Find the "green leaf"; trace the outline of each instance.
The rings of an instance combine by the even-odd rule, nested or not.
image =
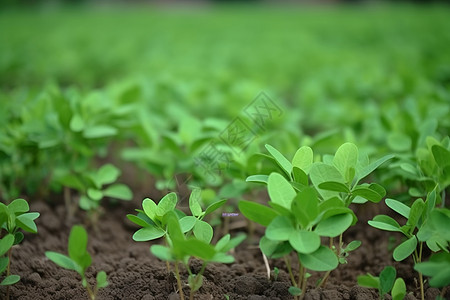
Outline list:
[[[412,232],[419,222],[426,208],[425,204],[423,200],[419,198],[420,199],[415,200],[411,207],[410,213],[408,218],[407,225],[411,225],[411,230]]]
[[[360,247],[361,243],[361,241],[357,240],[353,240],[355,241],[350,242],[345,249],[348,252],[353,251]]]
[[[306,146],[303,146],[297,150],[292,161],[292,166],[301,169],[304,173],[308,174],[310,170],[311,166],[313,162],[313,151],[310,147]]]
[[[170,248],[160,245],[152,245],[150,249],[151,253],[157,257],[158,258],[164,261],[174,261]]]
[[[403,300],[406,295],[406,286],[404,280],[401,278],[397,278],[395,281],[394,285],[393,285],[391,294],[392,296],[392,300]]]
[[[104,271],[100,271],[99,273],[98,271],[96,278],[97,284],[97,288],[103,288],[107,286],[108,286],[107,275]]]
[[[126,214],[127,218],[132,222],[142,227],[146,227],[152,225],[141,218],[135,215],[130,214]]]
[[[299,258],[304,267],[311,270],[316,271],[327,271],[335,269],[339,265],[338,259],[336,255],[332,250],[327,247],[321,245],[318,250],[312,253],[308,254],[299,253]]]
[[[0,257],[0,274],[1,274],[5,271],[7,267],[9,262],[9,258],[7,257]]]
[[[22,199],[15,199],[7,206],[9,211],[13,213],[24,213],[29,211],[29,206],[26,200]]]
[[[296,296],[301,295],[302,291],[300,288],[294,286],[290,286],[288,289],[288,291],[291,295]]]
[[[291,162],[287,159],[276,149],[270,145],[268,144],[265,145],[265,146],[268,151],[275,159],[275,160],[280,167],[285,171],[289,177],[292,171],[292,166]]]
[[[214,247],[203,241],[195,239],[190,239],[188,240],[180,241],[180,244],[184,252],[185,253],[190,256],[193,256],[206,261],[210,261],[214,256],[216,253]]]
[[[347,185],[344,184],[339,182],[328,181],[326,182],[321,183],[317,186],[321,189],[326,190],[339,192],[350,193],[350,191]]]
[[[268,175],[250,175],[252,176],[248,176],[246,179],[247,182],[254,182],[267,184],[268,182]]]
[[[144,211],[147,216],[152,220],[154,220],[156,215],[157,206],[154,201],[148,198],[147,198],[143,200],[142,205]]]
[[[341,174],[347,183],[351,183],[355,174],[354,171],[356,168],[358,157],[358,150],[357,146],[351,143],[345,143],[339,147],[334,157],[333,162],[334,165]],[[352,170],[353,168],[353,174]]]
[[[99,190],[94,188],[89,188],[87,191],[87,196],[91,199],[95,201],[99,201],[100,200],[103,198],[103,194],[102,191]]]
[[[3,280],[0,284],[0,285],[4,286],[11,285],[16,283],[20,280],[20,276],[18,275],[10,275],[3,279]]]
[[[443,169],[445,166],[450,165],[450,151],[439,145],[433,145],[431,148],[432,153],[437,165],[438,165],[439,168]]]
[[[293,167],[292,174],[292,176],[294,180],[294,182],[298,183],[301,185],[307,186],[308,184],[308,177],[304,171],[296,167]]]
[[[230,240],[230,234],[226,234],[216,243],[215,248],[216,251],[221,251],[227,244]]]
[[[276,241],[287,241],[295,230],[292,223],[289,218],[288,218],[284,216],[277,216],[268,226],[266,229],[265,235],[271,240]]]
[[[268,191],[271,201],[284,207],[290,209],[292,201],[296,195],[295,191],[289,182],[281,175],[277,173],[272,173],[269,175],[268,186]]]
[[[291,207],[291,211],[295,216],[297,220],[301,225],[304,228],[308,227],[308,224],[315,220],[319,213],[319,201],[315,189],[311,187],[307,187],[298,193],[292,202]]]
[[[391,266],[386,266],[380,274],[379,278],[380,286],[380,292],[383,296],[389,292],[392,288],[394,284],[394,282],[396,278],[396,269]]]
[[[412,237],[405,241],[395,248],[393,254],[393,258],[397,261],[401,261],[405,259],[410,255],[413,253],[417,246],[417,239],[414,235]]]
[[[117,168],[111,164],[105,164],[98,170],[94,178],[97,186],[97,188],[102,188],[100,187],[106,184],[110,184],[116,181],[122,172]]]
[[[133,238],[134,241],[147,241],[156,239],[161,237],[165,235],[165,231],[157,227],[146,227],[140,229],[134,233]]]
[[[398,132],[392,132],[388,135],[387,140],[388,144],[392,150],[400,152],[410,150],[412,145],[412,141],[410,137],[408,135]]]
[[[365,275],[361,275],[357,277],[357,282],[359,286],[364,287],[370,288],[374,288],[378,289],[380,284],[379,279],[378,277],[374,277],[373,275],[369,274]]]
[[[278,214],[271,208],[254,202],[242,200],[238,204],[239,209],[244,216],[249,219],[257,223],[267,227]]]
[[[172,192],[163,197],[158,204],[156,210],[156,215],[161,217],[165,215],[167,212],[172,211],[175,209],[177,201],[177,194]]]
[[[132,192],[128,186],[124,184],[115,184],[110,186],[104,190],[103,191],[104,196],[105,196],[116,199],[124,200],[128,201],[132,199],[133,195]]]
[[[73,270],[78,272],[78,268],[75,262],[71,259],[65,255],[56,252],[48,251],[46,252],[45,253],[46,257],[48,258],[56,264],[61,267],[62,267],[66,269]]]
[[[193,216],[184,216],[186,217],[182,217],[179,221],[182,232],[185,233],[189,231],[193,228],[197,221],[197,220],[198,219]]]
[[[86,231],[83,227],[79,225],[76,225],[72,227],[69,237],[68,248],[69,256],[73,261],[78,263],[79,265],[79,259],[85,255],[87,250],[88,237]]]
[[[294,230],[289,237],[289,241],[292,247],[298,252],[307,254],[312,253],[318,249],[320,245],[320,236],[314,232],[310,231],[302,230]]]
[[[194,236],[198,239],[204,242],[209,244],[213,236],[213,230],[211,226],[207,222],[198,220],[195,224],[193,230]]]
[[[220,200],[216,202],[213,203],[207,207],[205,211],[205,215],[207,215],[213,212],[224,205],[227,201],[225,198],[224,200]]]
[[[27,232],[33,233],[37,233],[37,227],[34,221],[36,219],[40,216],[40,214],[36,212],[31,212],[33,213],[25,213],[16,217],[16,225],[20,228]]]
[[[368,224],[373,227],[383,230],[390,231],[402,232],[400,228],[400,226],[395,220],[388,216],[384,215],[377,215],[370,221],[368,221]]]
[[[261,250],[268,258],[272,258],[274,259],[282,257],[290,253],[293,249],[289,242],[283,242],[273,241],[269,239],[265,236],[263,236],[260,240],[260,241],[259,245]]]
[[[435,287],[442,287],[450,285],[450,254],[445,252],[440,252],[432,255],[429,261],[416,264],[414,267],[415,270],[422,273],[426,276],[430,276],[431,277],[429,281],[430,286]]]
[[[70,129],[75,132],[79,132],[83,130],[85,126],[84,120],[83,119],[79,114],[75,113],[71,119],[70,122]]]
[[[189,207],[193,216],[197,217],[201,216],[203,211],[202,210],[200,203],[199,203],[201,199],[201,189],[197,188],[194,188],[191,193],[190,195],[189,202]]]
[[[314,232],[321,236],[331,237],[335,237],[341,234],[350,227],[353,221],[353,216],[350,214],[339,214],[330,217],[319,222],[314,230]]]
[[[232,239],[219,251],[226,252],[236,247],[246,239],[246,235],[244,234],[240,234]]]
[[[312,183],[318,190],[321,195],[326,199],[332,198],[332,197],[337,195],[337,192],[327,191],[319,188],[319,185],[324,182],[330,182],[328,181],[344,183],[346,182],[338,170],[334,166],[319,162],[312,164],[310,172],[310,178]]]
[[[91,126],[84,129],[83,133],[83,137],[90,139],[108,137],[116,135],[118,131],[117,129],[111,126],[103,125],[99,125],[95,126]]]
[[[408,218],[410,213],[410,208],[406,205],[396,200],[387,198],[385,201],[386,205],[396,212],[403,216],[403,217]]]
[[[188,277],[188,284],[190,288],[192,291],[196,291],[199,290],[203,283],[203,276],[200,274],[190,274]]]
[[[0,240],[0,256],[2,256],[13,246],[14,240],[14,235],[10,234],[8,234]]]
[[[355,187],[352,191],[352,195],[355,196],[359,196],[368,200],[372,202],[376,203],[380,202],[383,196],[378,193],[379,192],[375,190],[370,188],[370,186],[360,186],[362,185]]]
[[[357,182],[369,175],[371,173],[384,163],[389,160],[395,157],[395,155],[387,155],[381,158],[369,165],[365,167],[358,172],[357,173]]]

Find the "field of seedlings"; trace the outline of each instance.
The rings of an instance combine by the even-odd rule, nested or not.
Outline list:
[[[450,5],[365,4],[291,6],[193,3],[181,5],[112,4],[102,1],[66,7],[55,1],[40,5],[0,7],[0,297],[9,300],[54,300],[77,299],[100,300],[220,300],[303,300],[450,299]]]

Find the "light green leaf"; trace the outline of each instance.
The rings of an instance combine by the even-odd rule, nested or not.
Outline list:
[[[179,221],[182,232],[185,233],[189,231],[193,228],[197,221],[197,218],[193,216],[184,216],[186,217],[182,217]]]
[[[289,241],[291,245],[297,252],[302,253],[308,254],[314,252],[319,248],[320,244],[320,237],[315,232],[303,230],[294,230],[289,237]]]
[[[252,176],[248,176],[246,179],[247,182],[254,182],[263,183],[267,184],[268,182],[268,175],[250,175]]]
[[[393,254],[393,258],[397,261],[401,261],[405,259],[413,253],[417,246],[417,239],[414,235],[412,237],[405,241],[395,248]]]
[[[70,121],[70,129],[75,132],[79,132],[83,130],[85,126],[85,124],[83,118],[78,114],[74,114]]]
[[[386,205],[398,213],[406,218],[408,218],[410,213],[410,208],[406,205],[396,200],[387,198],[385,201]]]
[[[377,215],[370,221],[368,221],[368,224],[373,227],[383,230],[390,231],[402,232],[400,228],[400,226],[395,220],[388,216],[384,215]]]
[[[98,170],[95,176],[95,180],[97,185],[97,188],[101,188],[102,185],[109,184],[115,182],[122,172],[117,168],[111,164],[105,164]]]
[[[310,147],[306,146],[303,146],[297,150],[292,161],[292,166],[300,169],[306,173],[307,174],[309,173],[311,166],[313,162],[313,151]]]
[[[6,277],[5,277],[1,283],[0,284],[0,285],[4,286],[11,285],[16,283],[20,280],[20,276],[18,275],[10,275]]]
[[[96,277],[97,285],[98,288],[103,288],[107,286],[108,286],[107,276],[105,272],[103,271],[99,271],[101,272],[98,272]]]
[[[255,222],[264,226],[268,226],[272,221],[278,214],[271,208],[254,202],[248,201],[239,201],[238,207],[242,214],[247,218]]]
[[[289,242],[286,241],[282,242],[277,241],[273,241],[269,239],[265,236],[263,236],[260,240],[260,241],[259,245],[262,252],[269,258],[274,258],[272,259],[280,258],[290,253],[293,249]]]
[[[321,189],[318,187],[321,183],[330,181],[335,182],[345,183],[344,179],[338,170],[334,166],[319,162],[317,162],[312,165],[310,172],[310,178],[313,185],[317,188],[319,193],[326,199],[328,199],[338,195],[338,193]]]
[[[358,172],[357,173],[357,180],[359,183],[359,181],[367,176],[375,170],[384,163],[389,160],[395,157],[395,155],[387,155],[381,158],[369,165],[365,167]]]
[[[272,146],[268,144],[265,145],[266,148],[269,152],[275,159],[275,160],[280,167],[285,171],[289,177],[292,171],[292,165],[290,161],[285,157],[276,149]]]
[[[164,261],[174,261],[170,248],[160,245],[152,245],[150,249],[151,253],[157,257],[158,258]]]
[[[404,280],[401,278],[397,278],[395,281],[394,285],[393,285],[391,294],[392,296],[392,300],[403,300],[406,294],[406,286]]]
[[[9,211],[15,213],[24,213],[29,211],[29,206],[26,200],[22,199],[15,199],[7,206]]]
[[[439,168],[443,169],[445,166],[450,165],[450,151],[439,145],[433,145],[431,148],[432,153],[437,165],[438,165]]]
[[[291,185],[283,176],[278,173],[272,173],[269,175],[268,186],[268,191],[271,201],[284,207],[290,209],[292,201],[296,195],[295,191]]]
[[[327,271],[335,269],[339,265],[338,259],[336,255],[332,250],[327,247],[321,245],[318,250],[312,253],[308,254],[299,253],[299,258],[304,267],[311,270],[316,271]]]
[[[357,146],[351,143],[345,143],[339,147],[334,157],[333,162],[334,165],[341,174],[343,178],[345,178],[346,183],[351,183],[355,174],[354,171],[356,169],[356,165],[358,160],[358,150]],[[353,172],[351,171],[353,168]]]
[[[213,203],[208,206],[205,211],[205,215],[207,215],[213,212],[224,205],[227,201],[228,200],[224,199]]]
[[[10,234],[5,235],[0,241],[0,256],[2,256],[13,246],[14,240],[14,235]]]
[[[144,211],[147,216],[152,220],[154,220],[156,215],[157,206],[154,201],[148,198],[147,198],[143,200],[142,205]]]
[[[95,201],[99,201],[100,200],[103,198],[103,194],[102,191],[99,190],[94,188],[89,188],[87,191],[87,196],[91,199]]]
[[[78,272],[78,267],[77,267],[75,262],[71,259],[65,255],[56,252],[48,251],[46,252],[45,253],[46,257],[50,259],[52,261],[59,266],[64,268],[66,269],[73,270]]]
[[[271,240],[276,241],[285,241],[289,240],[290,236],[294,231],[295,230],[292,223],[289,218],[288,218],[284,216],[277,216],[268,226],[266,229],[265,235]]]
[[[68,248],[69,256],[73,261],[78,263],[79,265],[79,259],[86,254],[87,249],[88,237],[86,230],[81,226],[80,225],[76,225],[72,227],[69,237]]]
[[[359,286],[364,287],[370,288],[374,288],[378,289],[380,284],[379,279],[378,277],[374,277],[373,275],[369,274],[365,275],[361,275],[357,277],[357,282]]]
[[[292,202],[291,208],[291,212],[295,215],[295,217],[300,224],[304,228],[308,227],[309,223],[315,220],[319,213],[319,202],[316,191],[313,187],[308,187],[300,191],[297,195]]]
[[[353,216],[350,214],[339,214],[330,217],[319,222],[314,230],[319,236],[334,237],[338,236],[350,227],[353,221]]]
[[[117,129],[111,126],[103,125],[98,125],[96,126],[91,126],[84,129],[83,134],[84,137],[89,139],[100,138],[108,137],[116,135],[118,131]]]
[[[350,191],[347,185],[339,182],[328,181],[326,182],[320,183],[318,187],[321,189],[326,190],[338,192],[350,193]]]
[[[198,220],[195,224],[193,230],[194,236],[198,239],[204,242],[209,244],[213,236],[213,230],[211,226],[207,222]]]
[[[16,217],[16,225],[24,230],[24,231],[32,233],[37,233],[37,227],[34,221],[36,219],[40,216],[40,214],[36,212],[31,212],[33,213],[25,213]]]
[[[110,186],[104,190],[103,191],[104,196],[105,196],[116,199],[124,200],[128,201],[132,199],[133,195],[132,192],[128,186],[124,184],[115,184]]]
[[[134,241],[147,241],[156,239],[161,237],[165,235],[165,231],[157,227],[146,227],[140,229],[134,233],[133,238]]]
[[[199,188],[194,188],[191,193],[190,196],[189,201],[189,205],[192,215],[196,217],[198,217],[203,214],[201,213],[203,212],[200,204],[201,196],[201,189]]]
[[[172,211],[175,209],[177,201],[177,194],[172,192],[163,197],[158,204],[156,210],[156,215],[161,217],[165,215],[167,212]]]

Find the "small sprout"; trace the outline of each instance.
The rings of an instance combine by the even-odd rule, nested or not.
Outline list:
[[[88,238],[86,230],[82,226],[76,225],[72,227],[69,238],[68,247],[69,256],[64,255],[56,252],[48,251],[45,253],[47,257],[57,265],[66,269],[76,271],[81,277],[82,286],[86,288],[90,300],[95,300],[99,289],[107,286],[108,284],[106,272],[102,271],[98,272],[96,278],[96,285],[92,288],[86,277],[86,271],[89,266],[91,266],[92,260],[91,256],[87,251],[87,246]]]
[[[384,268],[379,277],[376,277],[370,274],[358,276],[357,280],[358,284],[363,287],[374,288],[378,289],[379,295],[380,300],[384,299],[384,296],[390,292],[393,300],[402,300],[406,294],[406,286],[404,281],[401,277],[396,279],[396,272],[395,268],[391,266],[388,266]]]
[[[276,267],[274,267],[273,272],[273,277],[274,281],[277,281],[279,274],[279,269]]]
[[[29,212],[29,206],[26,200],[22,199],[16,199],[7,205],[0,203],[0,226],[7,231],[7,235],[2,238],[0,242],[0,274],[6,271],[6,276],[0,284],[1,285],[7,285],[6,299],[9,299],[9,285],[15,284],[20,280],[20,276],[10,274],[10,268],[12,251],[12,247],[22,242],[24,235],[20,230],[21,229],[27,232],[33,233],[37,233],[37,227],[33,220],[38,218],[40,214],[36,212]]]

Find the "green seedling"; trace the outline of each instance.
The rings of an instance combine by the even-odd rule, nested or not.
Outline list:
[[[10,274],[10,268],[12,253],[12,247],[22,242],[24,235],[20,230],[32,233],[37,233],[37,227],[34,221],[40,214],[36,212],[29,212],[29,206],[26,200],[22,199],[14,199],[8,206],[0,202],[0,220],[1,228],[8,233],[1,239],[0,245],[0,269],[0,273],[3,273],[6,269],[6,276],[0,284],[1,285],[7,285],[6,299],[9,299],[9,285],[16,283],[20,280],[20,276]],[[3,257],[6,253],[7,257]]]
[[[405,297],[406,293],[406,286],[404,280],[401,278],[396,278],[396,272],[395,268],[391,266],[388,266],[383,269],[378,278],[370,274],[358,276],[357,280],[358,284],[363,287],[374,288],[378,289],[379,295],[380,300],[384,299],[385,295],[391,292],[392,300],[401,300]]]
[[[367,157],[358,155],[358,149],[354,144],[344,143],[336,152],[335,156],[323,156],[323,162],[314,162],[314,157],[312,149],[306,146],[299,148],[291,161],[270,145],[266,145],[270,158],[278,165],[280,172],[273,172],[269,175],[254,175],[248,177],[246,181],[266,183],[270,198],[269,207],[248,201],[240,201],[239,206],[242,213],[249,219],[267,227],[265,235],[260,242],[261,249],[267,257],[282,257],[289,253],[293,250],[297,252],[300,262],[300,273],[298,281],[294,279],[289,262],[287,262],[293,285],[290,291],[294,295],[303,298],[306,285],[307,274],[306,269],[317,271],[328,271],[318,285],[324,286],[331,271],[337,267],[339,263],[346,264],[349,253],[360,246],[360,241],[354,241],[344,246],[342,233],[350,226],[356,223],[357,219],[352,210],[348,206],[352,203],[378,202],[385,196],[386,192],[383,187],[375,183],[358,183],[393,156],[386,156],[370,164]],[[328,237],[330,241],[328,248],[320,244],[321,237]],[[338,244],[333,243],[335,237],[339,238]]]
[[[382,230],[398,232],[405,236],[406,240],[396,247],[393,252],[393,258],[397,261],[401,261],[412,255],[416,265],[422,263],[423,244],[425,243],[433,252],[444,250],[448,252],[449,246],[449,234],[448,227],[449,217],[447,211],[438,211],[435,209],[436,197],[436,188],[429,193],[425,202],[420,198],[414,201],[411,208],[401,202],[393,199],[386,199],[385,202],[387,206],[408,220],[406,224],[402,226],[392,218],[386,215],[378,215],[368,222],[371,226]],[[421,294],[421,298],[424,299],[423,280],[422,274],[419,266],[419,278]]]
[[[167,236],[167,224],[164,216],[171,211],[175,213],[179,218],[180,225],[184,234],[191,231],[195,237],[208,243],[212,240],[213,230],[209,223],[202,220],[205,216],[213,212],[225,204],[227,200],[221,200],[211,204],[203,211],[201,204],[201,189],[195,188],[192,192],[189,199],[189,207],[192,215],[188,216],[176,208],[178,198],[176,193],[170,193],[163,197],[157,205],[153,200],[147,198],[142,201],[142,210],[137,209],[138,215],[127,214],[127,218],[134,223],[142,227],[133,236],[133,240],[138,241],[148,241]]]
[[[91,266],[92,262],[91,256],[87,251],[88,236],[86,231],[82,226],[76,225],[71,228],[68,244],[68,248],[69,256],[64,255],[56,252],[48,251],[45,254],[49,259],[59,266],[66,269],[76,271],[81,277],[81,283],[86,289],[88,295],[88,299],[95,300],[99,289],[107,286],[108,284],[106,272],[102,271],[98,272],[96,276],[96,285],[92,287],[89,283],[86,276],[86,270]]]
[[[80,173],[71,173],[59,178],[60,183],[67,187],[73,188],[79,191],[81,195],[79,201],[79,206],[84,210],[89,211],[95,226],[96,223],[101,201],[104,197],[108,197],[127,201],[132,199],[132,192],[126,184],[115,183],[122,172],[111,164],[106,164],[94,171],[83,171]],[[66,201],[67,209],[70,209],[70,200]]]
[[[193,300],[195,292],[200,289],[203,283],[203,274],[208,264],[212,262],[223,263],[233,263],[234,257],[226,253],[238,245],[245,239],[245,235],[241,235],[237,237],[230,239],[230,235],[228,234],[221,238],[214,246],[207,242],[194,236],[187,237],[185,233],[183,233],[180,222],[177,215],[172,210],[164,216],[167,224],[167,246],[159,245],[153,245],[150,249],[153,255],[164,261],[173,262],[175,266],[175,275],[177,279],[179,293],[182,300],[185,298],[182,289],[182,284],[179,269],[179,263],[183,264],[188,272],[188,284],[190,288],[190,294],[189,299]],[[202,267],[198,273],[194,274],[189,266],[189,261],[192,256],[202,261]]]

